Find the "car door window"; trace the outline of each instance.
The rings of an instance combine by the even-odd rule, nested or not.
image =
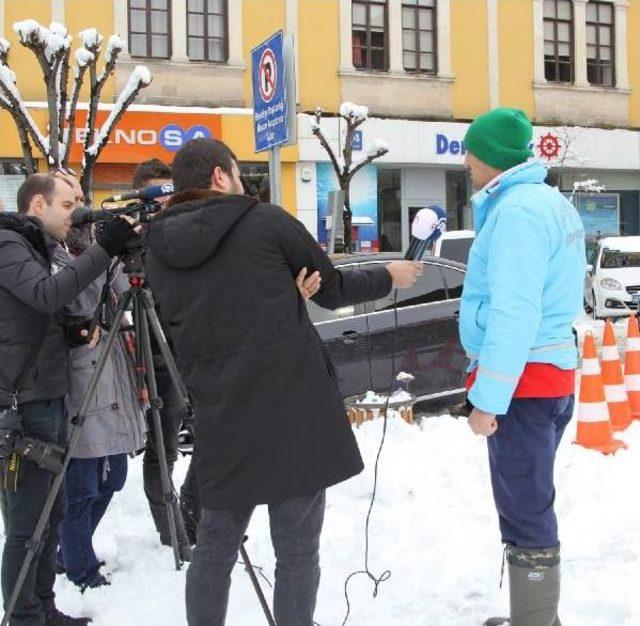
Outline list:
[[[349,305],[333,310],[326,309],[321,307],[312,300],[307,300],[307,308],[310,319],[313,324],[340,320],[359,315],[364,313],[364,304]],[[352,270],[356,270],[362,267],[358,264],[350,264],[343,266],[338,266],[337,269],[342,272],[348,272]]]
[[[463,271],[448,267],[441,267],[440,269],[445,285],[446,292],[448,299],[459,299],[462,295],[463,285],[465,274]]]
[[[395,303],[399,308],[427,304],[447,299],[443,281],[437,266],[425,263],[423,263],[423,273],[412,287],[405,289],[398,289]],[[393,290],[386,296],[378,300],[374,301],[369,309],[372,312],[376,312],[393,310],[394,306],[394,296],[397,290]]]

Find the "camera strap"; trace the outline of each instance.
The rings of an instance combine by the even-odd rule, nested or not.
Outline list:
[[[42,348],[44,341],[51,319],[48,315],[43,324],[30,353],[23,366],[16,380],[12,383],[8,378],[4,372],[0,368],[0,381],[9,392],[12,398],[12,408],[17,410],[18,402],[18,395],[35,365],[39,354]]]

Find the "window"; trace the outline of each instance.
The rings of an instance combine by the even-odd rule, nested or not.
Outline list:
[[[387,29],[387,0],[354,0],[352,6],[353,65],[358,69],[371,70],[388,70]]]
[[[129,51],[132,56],[156,58],[169,58],[171,54],[170,17],[170,0],[129,0],[128,22],[129,26]]]
[[[587,31],[587,77],[590,84],[608,87],[613,87],[615,83],[615,44],[614,13],[613,4],[602,2],[589,2],[586,7],[587,13],[586,25]]]
[[[403,64],[406,71],[433,74],[437,74],[437,35],[436,0],[403,0],[402,9],[403,41]]]
[[[392,290],[387,297],[374,301],[374,312],[394,310],[394,296],[397,291],[397,298],[396,303],[399,308],[426,304],[436,302],[447,300],[444,284],[438,267],[427,263],[423,263],[423,273],[412,287],[406,289],[396,290]]]
[[[462,296],[463,286],[465,275],[464,271],[446,267],[440,267],[445,284],[448,299],[458,299]]]
[[[226,63],[228,59],[228,33],[227,0],[187,0],[187,22],[188,44],[188,55],[191,60],[198,61],[207,61],[219,63]]]
[[[573,5],[571,0],[544,0],[544,43],[545,77],[548,81],[561,82],[574,82],[574,22]]]

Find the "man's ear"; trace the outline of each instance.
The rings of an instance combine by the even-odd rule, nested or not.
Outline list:
[[[29,213],[34,216],[40,218],[42,217],[45,211],[46,207],[46,202],[44,196],[41,194],[37,194],[33,196],[30,204]]]
[[[211,188],[214,190],[221,190],[224,186],[222,178],[222,169],[218,166],[213,169],[211,180]]]

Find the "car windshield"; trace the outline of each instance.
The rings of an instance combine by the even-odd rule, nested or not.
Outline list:
[[[640,267],[640,251],[636,252],[625,252],[617,250],[604,249],[600,266],[604,269],[631,268],[636,268]]]

